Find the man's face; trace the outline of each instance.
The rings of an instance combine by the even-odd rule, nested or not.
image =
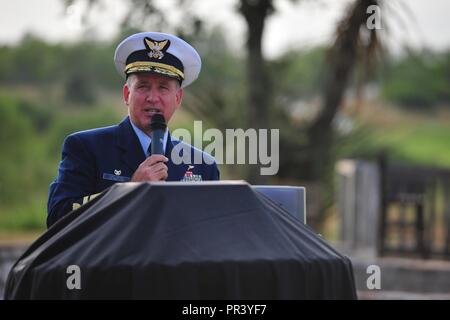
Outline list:
[[[183,89],[180,88],[177,80],[161,75],[146,73],[130,75],[128,83],[124,85],[123,92],[125,104],[128,106],[130,119],[136,126],[146,133],[150,135],[150,125],[152,116],[156,113],[161,113],[164,117],[167,123],[168,123],[175,111],[180,106],[183,95]]]

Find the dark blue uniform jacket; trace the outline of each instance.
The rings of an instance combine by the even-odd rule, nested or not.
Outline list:
[[[48,204],[48,210],[47,225],[50,226],[67,213],[85,203],[91,195],[98,194],[115,183],[129,181],[137,168],[145,159],[145,154],[127,116],[119,125],[78,132],[70,135],[65,139],[62,150],[62,159],[59,166],[58,176],[50,186]],[[168,176],[167,181],[177,181],[202,178],[200,180],[219,180],[219,171],[212,157],[193,147],[177,140],[172,140],[169,133],[165,153],[168,160]],[[170,156],[173,148],[180,143],[185,145],[183,150],[190,150],[193,163],[195,153],[199,153],[210,160],[199,164],[174,164]]]

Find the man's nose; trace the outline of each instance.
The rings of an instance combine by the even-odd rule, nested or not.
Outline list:
[[[154,102],[158,101],[159,94],[158,94],[157,90],[152,88],[152,89],[149,90],[147,94],[146,98],[148,102]]]

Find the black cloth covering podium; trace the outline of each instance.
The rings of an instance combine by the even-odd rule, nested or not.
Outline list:
[[[261,194],[255,191],[245,182],[222,182],[188,183],[167,182],[157,183],[117,183],[91,201],[60,220],[31,245],[14,265],[8,277],[5,294],[5,299],[356,299],[356,293],[351,261],[336,251],[308,227]],[[79,288],[68,288],[68,266],[79,266]]]

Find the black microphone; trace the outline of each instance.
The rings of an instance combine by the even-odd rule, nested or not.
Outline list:
[[[164,148],[163,144],[165,131],[167,126],[165,120],[164,116],[158,113],[153,115],[151,121],[150,125],[151,131],[150,138],[151,136],[151,155],[158,154],[164,155]]]

